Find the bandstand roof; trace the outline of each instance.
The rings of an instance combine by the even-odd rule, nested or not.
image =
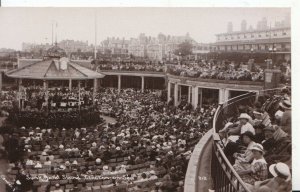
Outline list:
[[[44,57],[44,60],[37,60],[37,61],[14,70],[8,71],[6,75],[13,78],[31,79],[54,80],[81,79],[88,79],[103,78],[104,75],[95,71],[91,70],[76,63],[66,58],[66,54],[64,50],[60,48],[56,45],[48,49],[47,53]]]
[[[81,66],[74,62],[70,61],[66,58],[48,58],[48,59],[41,61],[36,62],[14,70],[8,71],[6,75],[13,78],[34,79],[53,80],[57,80],[78,79],[89,79],[102,78],[105,76],[102,74],[97,72]]]

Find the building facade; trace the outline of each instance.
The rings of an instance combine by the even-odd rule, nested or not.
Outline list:
[[[291,57],[291,31],[290,22],[286,20],[280,22],[276,22],[273,27],[268,27],[267,22],[265,18],[263,18],[262,21],[259,21],[256,29],[253,29],[251,25],[247,30],[247,24],[245,20],[241,22],[241,30],[237,31],[231,31],[232,29],[231,23],[228,24],[228,31],[225,33],[221,33],[216,35],[217,40],[214,45],[216,52],[230,52],[257,53],[265,53],[271,55],[277,59],[282,59],[286,61],[290,61]]]

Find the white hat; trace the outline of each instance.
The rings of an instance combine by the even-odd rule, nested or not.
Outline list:
[[[275,177],[279,176],[286,177],[288,181],[288,179],[289,179],[291,175],[289,167],[284,163],[278,162],[280,163],[274,164],[272,164],[269,168],[270,173]]]
[[[43,156],[47,156],[47,154],[44,150],[41,154]]]
[[[122,149],[118,146],[117,148],[116,146],[116,150],[120,151],[118,150]]]
[[[149,173],[153,175],[155,175],[156,174],[154,170],[151,170]]]
[[[40,128],[41,127],[37,127],[35,128],[39,130]]]
[[[252,150],[254,150],[262,152],[264,155],[264,149],[262,145],[258,143],[257,143],[253,145],[251,149]]]
[[[18,179],[16,182],[17,185],[21,185],[21,183]]]
[[[279,104],[282,108],[287,109],[291,109],[291,102],[289,100],[285,100]]]
[[[51,148],[50,145],[46,145],[45,148],[46,149],[50,149]]]
[[[106,164],[104,167],[103,165],[103,170],[108,170],[109,168]]]
[[[97,158],[96,161],[96,163],[101,163],[101,159],[99,158]]]
[[[23,127],[22,125],[21,129],[25,129],[24,125]]]
[[[66,168],[64,165],[60,165],[59,167],[62,171],[63,170]]]
[[[240,119],[245,119],[250,120],[251,117],[246,113],[241,113],[239,117],[237,118]]]
[[[61,143],[59,146],[59,149],[63,149],[64,147]]]
[[[76,160],[74,160],[72,164],[75,165],[77,165],[78,164]]]

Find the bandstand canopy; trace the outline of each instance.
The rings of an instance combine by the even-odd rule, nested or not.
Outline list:
[[[42,61],[38,61],[32,64],[27,65],[14,70],[9,71],[5,74],[9,77],[15,78],[30,79],[53,80],[67,80],[72,79],[77,80],[92,79],[103,78],[104,75],[95,71],[89,69],[69,60],[66,56],[65,52],[61,48],[54,46],[47,51],[47,54]]]

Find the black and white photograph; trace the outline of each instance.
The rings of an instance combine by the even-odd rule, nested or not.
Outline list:
[[[292,148],[292,42],[292,16],[290,7],[210,7],[0,7],[0,192],[287,192],[292,191]]]

